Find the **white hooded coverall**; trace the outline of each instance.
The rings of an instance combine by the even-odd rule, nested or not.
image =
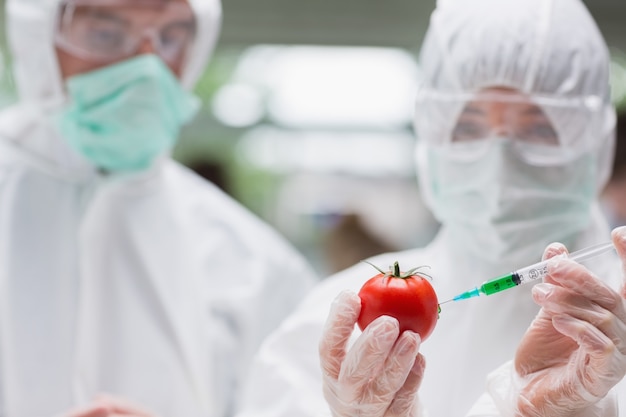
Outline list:
[[[546,170],[541,180],[547,185],[551,174],[559,176],[563,190],[574,190],[573,202],[585,184],[572,183],[569,175],[588,167],[591,177],[584,177],[588,186],[582,212],[571,219],[564,213],[538,210],[529,217],[522,212],[526,197],[519,198],[509,217],[500,216],[490,223],[476,225],[472,218],[483,213],[467,213],[462,206],[435,204],[436,185],[442,172],[435,171],[428,143],[419,143],[418,166],[421,191],[443,226],[433,242],[424,248],[373,257],[370,262],[386,270],[396,260],[404,270],[423,265],[430,265],[429,276],[441,302],[484,282],[540,260],[544,249],[550,242],[561,241],[572,251],[610,240],[610,231],[598,208],[597,195],[606,181],[611,167],[615,120],[614,110],[608,101],[608,51],[594,22],[579,0],[441,0],[433,16],[421,53],[422,87],[448,93],[467,93],[493,86],[514,88],[531,96],[545,94],[562,97],[600,96],[604,101],[600,127],[592,136],[593,148],[585,158]],[[496,295],[443,305],[437,327],[420,349],[426,360],[426,371],[418,394],[425,413],[432,417],[463,417],[484,391],[488,374],[513,357],[521,338],[538,311],[528,284]],[[318,354],[318,345],[332,301],[344,288],[356,292],[376,271],[368,265],[361,263],[323,281],[264,344],[255,360],[244,406],[238,417],[318,416],[331,415],[322,393],[322,378]],[[489,192],[514,194],[525,191],[506,182],[532,176],[531,167],[521,168],[517,164],[502,165],[483,187]],[[613,254],[587,264],[598,276],[610,282],[617,291],[621,278],[621,267]],[[454,124],[462,106],[442,106],[430,109],[431,114],[440,111],[430,122]],[[566,137],[573,122],[563,112],[559,115],[549,114],[559,135]],[[535,189],[528,197],[544,196],[547,205],[553,197],[569,199],[557,190],[546,193]],[[626,392],[619,395],[622,416],[626,416]],[[492,410],[473,409],[474,415],[491,415]],[[355,327],[352,342],[361,334]],[[466,176],[468,182],[477,180]]]
[[[162,417],[231,416],[238,390],[252,356],[262,340],[305,294],[315,278],[307,264],[280,236],[217,188],[165,156],[149,171],[132,175],[103,175],[68,147],[55,128],[53,116],[65,96],[52,41],[59,0],[7,0],[7,21],[20,100],[17,104],[0,112],[0,417],[52,417],[87,404],[102,391],[128,399]],[[218,0],[190,0],[198,22],[198,35],[183,71],[183,85],[190,89],[199,77],[214,46],[219,29],[221,7]]]

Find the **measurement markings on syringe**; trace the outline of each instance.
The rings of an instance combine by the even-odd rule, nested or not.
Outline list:
[[[527,273],[527,279],[534,280],[536,280],[543,277],[548,274],[548,270],[547,265],[544,265],[543,267],[530,269]],[[522,280],[525,282],[528,280]]]

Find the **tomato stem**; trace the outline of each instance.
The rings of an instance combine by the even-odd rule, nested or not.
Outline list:
[[[375,268],[379,272],[384,275],[390,278],[392,277],[397,278],[405,279],[409,278],[413,276],[419,276],[428,278],[432,281],[432,277],[429,275],[419,270],[425,268],[431,268],[427,265],[419,266],[403,273],[400,271],[399,262],[394,262],[393,269],[391,268],[386,272],[381,269],[375,265],[363,259],[362,262],[366,263]]]

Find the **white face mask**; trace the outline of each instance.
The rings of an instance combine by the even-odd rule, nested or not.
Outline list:
[[[477,158],[456,159],[443,151],[427,147],[427,168],[421,170],[423,184],[435,216],[450,230],[461,249],[487,261],[506,261],[523,262],[527,260],[537,260],[548,243],[560,241],[566,244],[578,232],[589,224],[592,203],[595,197],[596,171],[593,157],[585,156],[567,165],[534,167],[522,161],[510,140],[499,138],[489,140],[490,144]]]

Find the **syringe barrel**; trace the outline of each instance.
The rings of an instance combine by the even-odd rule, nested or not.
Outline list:
[[[520,283],[522,284],[543,279],[548,273],[547,265],[550,260],[546,260],[520,269],[514,272],[519,275]],[[577,262],[581,262],[599,255],[614,249],[614,248],[611,242],[597,245],[566,255],[564,254],[558,255],[552,259],[560,257],[570,259]]]
[[[516,269],[515,273],[518,277],[520,284],[524,284],[530,282],[536,281],[544,278],[548,273],[548,269],[547,267],[548,261],[543,261],[517,270]]]

